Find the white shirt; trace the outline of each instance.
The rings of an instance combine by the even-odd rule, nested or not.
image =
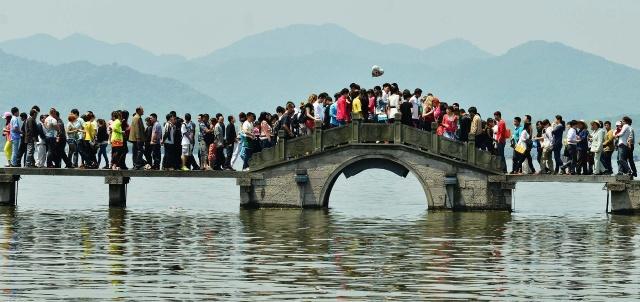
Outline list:
[[[527,131],[523,129],[523,130],[520,134],[519,141],[518,139],[518,144],[522,145],[526,145],[526,142],[530,137]]]
[[[592,135],[592,140],[590,150],[591,152],[595,153],[603,151],[603,144],[605,137],[605,130],[600,128],[599,129],[595,131]]]
[[[568,144],[572,144],[573,145],[577,144],[577,133],[575,129],[576,128],[570,127],[567,134],[567,140]]]
[[[400,96],[396,94],[395,94],[388,97],[388,103],[390,108],[389,113],[389,118],[395,118],[395,114],[398,113],[398,108],[400,104]]]
[[[324,107],[322,103],[315,102],[313,105],[314,111],[314,117],[319,120],[324,120]]]
[[[247,134],[253,134],[253,132],[254,124],[246,120],[242,125],[241,131],[246,135]]]
[[[618,136],[619,138],[618,145],[627,145],[629,138],[631,134],[631,130],[629,125],[625,124],[622,127],[620,134]]]
[[[51,138],[55,138],[57,135],[57,128],[56,130],[57,124],[58,124],[56,119],[51,116],[49,116],[45,119],[44,124],[44,128],[46,137]]]
[[[419,102],[416,96],[415,95],[411,97],[409,101],[412,105],[412,119],[416,120],[419,119]]]
[[[551,127],[547,127],[544,131],[543,138],[543,147],[550,146],[551,146],[554,144],[553,133],[553,127],[549,126]]]

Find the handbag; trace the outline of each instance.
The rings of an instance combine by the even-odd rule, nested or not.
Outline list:
[[[111,142],[113,148],[114,147],[123,147],[124,145],[123,141],[121,140],[115,140]]]
[[[524,154],[526,151],[526,146],[523,144],[517,144],[515,147],[515,151],[520,154]]]

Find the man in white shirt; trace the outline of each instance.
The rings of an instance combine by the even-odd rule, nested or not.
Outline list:
[[[409,102],[411,103],[412,107],[412,117],[413,125],[417,127],[419,123],[420,107],[421,102],[419,101],[421,97],[423,91],[419,88],[415,88],[413,96],[410,98]]]
[[[565,146],[568,160],[564,165],[560,167],[560,175],[566,174],[567,166],[569,169],[569,174],[575,175],[575,171],[577,159],[577,144],[579,139],[577,133],[576,129],[578,122],[574,120],[569,122],[569,126],[567,134],[567,145]]]
[[[542,154],[541,158],[542,162],[540,174],[552,174],[554,171],[554,167],[552,157],[553,148],[554,144],[553,133],[553,128],[549,120],[544,120],[542,123],[543,128],[542,143],[541,141],[542,149]]]
[[[325,101],[328,96],[328,94],[323,92],[318,97],[317,101],[313,104],[314,112],[314,116],[315,120],[323,121],[324,119],[324,112],[325,114],[324,105]]]
[[[191,117],[189,113],[185,113],[185,120],[182,124],[181,129],[182,140],[181,138],[182,156],[182,165],[181,170],[186,171],[190,170],[188,166],[189,160],[193,153],[193,149],[195,130],[195,125],[191,121]]]
[[[624,116],[622,120],[622,127],[620,132],[615,135],[618,140],[618,175],[623,175],[627,174],[633,176],[634,172],[631,168],[629,162],[633,160],[633,153],[632,144],[633,140],[631,124],[631,120],[628,116]]]

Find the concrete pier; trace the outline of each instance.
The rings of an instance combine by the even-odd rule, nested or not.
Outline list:
[[[15,206],[17,202],[17,186],[20,176],[18,175],[0,175],[0,206]]]
[[[105,178],[105,184],[108,184],[109,188],[109,207],[113,207],[115,208],[122,207],[120,208],[126,207],[127,193],[127,185],[131,179],[128,177],[109,176]]]

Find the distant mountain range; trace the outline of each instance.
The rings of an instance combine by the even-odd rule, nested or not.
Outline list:
[[[19,106],[21,110],[26,111],[36,103],[43,110],[53,107],[66,114],[71,108],[77,108],[82,111],[91,110],[103,117],[107,116],[114,109],[127,109],[131,111],[139,105],[145,106],[147,115],[155,111],[162,116],[168,111],[176,109],[198,112],[203,108],[218,108],[225,110],[224,106],[207,96],[176,80],[141,73],[129,67],[117,65],[96,66],[87,62],[74,62],[54,66],[10,55],[0,51],[0,107],[6,111],[14,106]]]
[[[175,92],[170,99],[185,94],[200,101],[181,100],[183,104],[190,103],[200,111],[216,111],[224,106],[233,112],[271,110],[289,100],[302,101],[311,93],[326,91],[331,94],[355,81],[368,88],[383,82],[397,82],[404,88],[420,87],[437,95],[446,101],[458,101],[465,106],[476,105],[485,116],[496,110],[501,110],[508,116],[530,113],[536,117],[550,117],[558,113],[569,117],[588,118],[621,114],[635,109],[640,98],[640,71],[558,43],[534,41],[520,45],[499,56],[487,53],[465,40],[455,39],[427,49],[418,49],[399,44],[383,44],[364,39],[336,25],[293,25],[246,37],[229,46],[202,57],[189,60],[179,56],[167,55],[159,56],[129,44],[107,44],[79,34],[62,39],[39,35],[0,43],[0,49],[11,54],[51,64],[60,64],[84,60],[96,65],[116,63],[159,77],[141,74],[123,66],[95,66],[83,63],[84,69],[72,64],[48,67],[49,77],[23,72],[18,74],[33,85],[58,78],[57,72],[66,72],[68,76],[63,80],[71,83],[80,81],[87,70],[101,70],[128,83],[128,77],[143,78],[156,84],[125,91],[114,85],[109,86],[123,96],[137,91],[137,96],[143,95],[162,81],[171,81],[171,85],[160,85]],[[4,95],[25,99],[46,98],[53,90],[31,89],[0,83],[0,102],[4,102]],[[385,76],[371,79],[370,67],[375,64],[385,68]],[[83,86],[66,84],[70,96],[74,90],[83,90]],[[1,69],[0,73],[15,81],[11,70]],[[83,91],[82,98],[92,98],[97,91]],[[102,73],[93,73],[93,80],[98,82]],[[74,66],[78,72],[72,73],[66,70]],[[212,97],[225,103],[216,103]],[[159,98],[155,104],[165,102]]]

